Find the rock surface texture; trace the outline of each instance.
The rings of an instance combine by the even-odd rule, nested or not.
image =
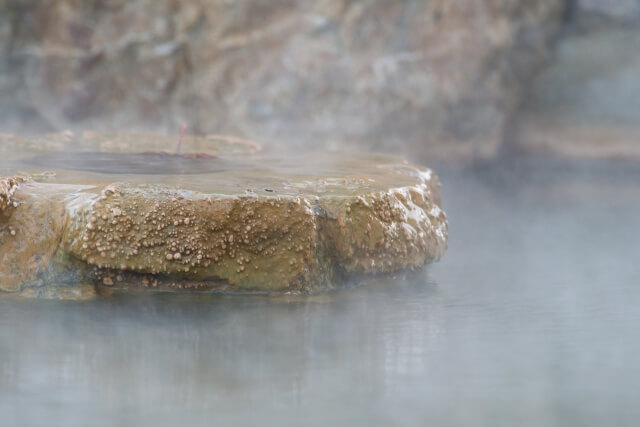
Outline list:
[[[65,133],[30,141],[34,147],[71,144],[76,147],[113,146],[113,153],[95,152],[90,155],[102,161],[99,172],[91,172],[57,158],[54,147],[46,154],[52,170],[44,174],[32,161],[40,151],[29,152],[29,139],[15,152],[17,137],[0,137],[0,148],[4,149],[0,170],[5,175],[21,169],[25,175],[19,179],[2,179],[0,183],[11,183],[11,202],[0,220],[0,290],[38,296],[36,289],[52,286],[64,295],[75,295],[68,286],[131,289],[310,292],[335,288],[344,278],[368,274],[387,273],[419,267],[443,255],[447,245],[448,221],[440,206],[439,180],[430,170],[406,164],[398,159],[371,155],[350,159],[348,155],[317,154],[286,159],[261,155],[194,157],[189,152],[179,156],[150,152],[145,155],[170,165],[174,162],[183,163],[186,169],[204,163],[220,166],[201,174],[168,174],[131,165],[129,170],[120,169],[134,153],[118,152],[123,146],[135,147],[137,139],[151,144],[152,136],[104,137],[91,134],[80,137]],[[200,146],[206,138],[192,138],[184,143],[187,150]],[[117,173],[109,172],[111,166],[119,168]]]
[[[18,181],[14,178],[0,178],[0,213],[3,214],[10,208],[15,207],[14,203],[18,204],[12,199],[18,186]]]
[[[504,125],[535,71],[548,59],[548,43],[558,29],[565,0],[443,0],[375,1],[325,0],[312,2],[297,0],[201,0],[180,2],[173,0],[116,0],[108,2],[0,0],[0,127],[51,131],[92,128],[107,130],[134,129],[174,132],[184,121],[192,133],[228,133],[254,140],[266,146],[312,145],[320,149],[351,145],[404,153],[420,159],[491,157],[502,141]]]

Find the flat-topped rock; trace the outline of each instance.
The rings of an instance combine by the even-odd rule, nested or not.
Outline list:
[[[439,181],[431,171],[388,156],[336,153],[320,153],[280,156],[257,154],[257,148],[246,142],[222,149],[227,143],[205,138],[184,139],[181,154],[160,151],[168,140],[147,135],[117,136],[128,144],[114,144],[115,150],[105,146],[103,137],[91,134],[91,138],[67,135],[63,144],[51,143],[61,136],[39,137],[43,151],[34,142],[16,146],[16,136],[0,137],[0,173],[11,186],[11,199],[0,222],[0,290],[38,296],[32,289],[47,286],[59,289],[70,286],[127,289],[186,289],[265,292],[310,292],[337,287],[344,278],[356,275],[386,273],[421,266],[442,256],[447,246],[447,218],[440,206]],[[138,151],[138,140],[146,140],[144,151]],[[60,295],[77,295],[66,290]]]

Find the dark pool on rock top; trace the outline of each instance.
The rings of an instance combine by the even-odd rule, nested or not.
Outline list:
[[[163,152],[121,153],[81,152],[69,153],[64,152],[60,153],[53,153],[39,154],[21,159],[21,163],[27,166],[36,166],[46,168],[74,170],[111,174],[165,175],[186,175],[222,172],[231,168],[237,169],[240,165],[231,165],[228,159],[224,161],[215,157],[204,154],[181,155]]]
[[[230,425],[267,423],[279,425],[393,425],[568,426],[635,425],[639,418],[640,380],[640,299],[637,231],[640,227],[640,191],[637,171],[615,165],[593,169],[499,165],[464,173],[441,171],[444,207],[450,218],[450,247],[443,260],[415,273],[379,280],[326,295],[290,298],[235,296],[122,295],[85,302],[0,299],[0,408],[2,425],[96,426],[119,425]]]

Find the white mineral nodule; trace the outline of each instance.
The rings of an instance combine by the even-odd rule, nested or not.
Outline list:
[[[25,293],[23,289],[63,283],[102,286],[121,289],[188,289],[246,291],[310,292],[336,287],[346,276],[385,273],[421,266],[442,256],[447,246],[448,221],[440,205],[439,182],[431,170],[411,165],[397,158],[375,155],[354,155],[319,153],[284,157],[244,154],[210,156],[146,153],[155,165],[149,169],[138,153],[105,153],[93,134],[90,141],[77,136],[67,144],[78,152],[90,153],[94,143],[93,164],[98,165],[95,172],[66,161],[63,153],[51,154],[59,144],[49,143],[45,152],[36,145],[23,144],[16,152],[15,137],[0,137],[0,147],[6,154],[0,161],[0,176],[16,176],[17,170],[24,171],[22,178],[0,178],[0,290]],[[42,166],[32,160],[49,154],[49,168],[57,174],[46,173],[47,183],[41,182]],[[225,152],[218,147],[209,147],[192,137],[192,148]],[[138,136],[119,136],[116,140],[135,148]],[[146,134],[143,146],[154,148],[154,139]],[[166,144],[167,139],[157,136],[158,145]],[[10,233],[16,229],[21,231],[16,237]],[[19,201],[17,208],[8,202]],[[52,141],[43,136],[38,141]]]

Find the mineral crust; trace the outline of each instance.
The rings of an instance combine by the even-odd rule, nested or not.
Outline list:
[[[33,168],[21,178],[2,178],[4,207],[12,211],[0,218],[0,290],[35,295],[30,289],[49,285],[94,286],[98,289],[182,289],[251,292],[312,292],[335,288],[347,277],[417,268],[444,255],[447,244],[448,219],[441,208],[439,183],[432,171],[390,157],[317,153],[309,155],[278,157],[249,155],[178,160],[220,166],[219,171],[195,175],[163,175],[158,171],[130,170],[120,175],[71,170],[67,163],[58,171],[55,159],[50,161],[53,171],[38,174],[31,157],[10,157],[9,162]],[[116,162],[125,165],[129,153],[119,153]],[[107,157],[101,168],[109,168],[114,157]]]

